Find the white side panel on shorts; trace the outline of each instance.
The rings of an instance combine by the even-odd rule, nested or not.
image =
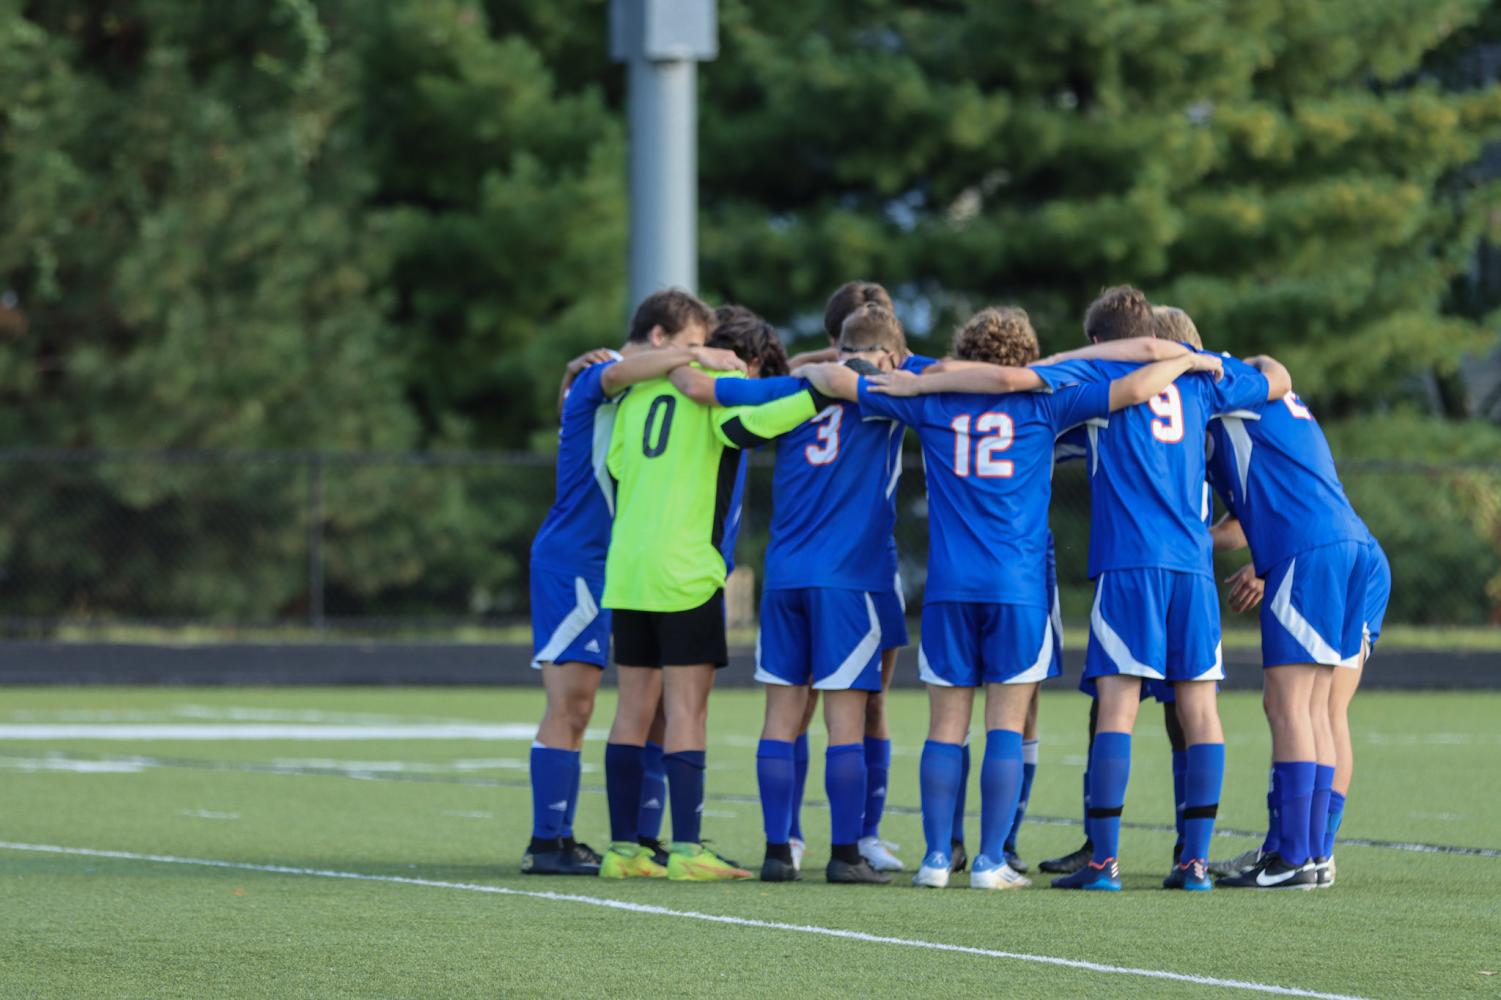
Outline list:
[[[532,662],[534,668],[540,668],[542,664],[552,662],[572,644],[598,616],[599,609],[583,577],[575,577],[576,606],[560,623],[541,651],[537,653]]]
[[[865,593],[864,598],[868,616],[869,630],[836,670],[828,677],[815,683],[813,687],[819,690],[847,690],[873,658],[879,653],[882,634],[878,615],[871,594]]]
[[[1101,608],[1101,588],[1097,585],[1096,595],[1091,615],[1091,631],[1121,674],[1161,680],[1166,678],[1163,673],[1137,661],[1125,643],[1104,619]],[[1104,574],[1099,578],[1103,582]]]
[[[1040,682],[1047,679],[1052,662],[1053,644],[1053,625],[1050,613],[1046,624],[1041,646],[1038,656],[1034,663],[1024,671],[1005,683],[1017,684]]]
[[[920,641],[918,652],[918,662],[920,679],[927,684],[945,687],[953,687],[951,683],[944,680],[933,671],[926,657],[925,650]]]
[[[1310,655],[1312,662],[1328,666],[1342,665],[1345,660],[1334,647],[1323,638],[1292,604],[1292,592],[1296,563],[1294,557],[1270,605],[1274,617]]]
[[[755,664],[756,668],[754,678],[757,682],[785,686],[793,686],[789,682],[764,669],[762,665],[762,633],[759,627],[756,635]]]

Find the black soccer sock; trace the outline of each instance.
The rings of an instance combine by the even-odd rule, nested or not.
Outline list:
[[[781,861],[789,864],[793,863],[793,859],[791,849],[789,843],[775,844],[767,842],[765,852],[765,858]]]
[[[856,844],[832,844],[831,849],[831,859],[841,861],[852,865],[860,863],[861,857]]]

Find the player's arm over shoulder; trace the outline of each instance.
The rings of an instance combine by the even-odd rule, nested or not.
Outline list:
[[[1271,356],[1262,355],[1245,359],[1245,363],[1260,372],[1268,382],[1267,401],[1278,399],[1292,392],[1292,383],[1290,374],[1287,368]]]

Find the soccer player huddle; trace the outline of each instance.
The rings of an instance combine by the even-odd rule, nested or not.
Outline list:
[[[1334,884],[1333,847],[1353,769],[1347,711],[1386,607],[1391,578],[1384,554],[1345,496],[1325,437],[1279,362],[1206,353],[1191,318],[1124,285],[1103,291],[1083,316],[1087,347],[1044,359],[1025,310],[986,307],[960,327],[944,360],[912,355],[886,289],[860,280],[837,289],[824,312],[830,348],[788,360],[773,327],[744,306],[709,307],[684,291],[656,292],[637,307],[625,347],[575,358],[565,373],[555,501],[532,545],[531,588],[536,667],[542,672],[548,702],[531,754],[534,826],[523,872],[704,881],[751,878],[751,872],[706,846],[702,833],[708,704],[717,670],[728,663],[723,586],[732,567],[749,449],[774,452],[773,507],[756,646],[756,677],[767,693],[756,762],[766,841],[762,881],[799,881],[805,845],[799,817],[808,767],[807,730],[822,701],[831,843],[824,877],[832,883],[887,883],[903,865],[879,834],[892,755],[883,699],[908,631],[894,535],[905,430],[917,433],[926,472],[929,548],[917,663],[931,708],[919,769],[925,852],[912,884],[940,889],[967,867],[970,887],[1003,890],[1031,885],[1015,847],[1037,765],[1038,686],[1061,673],[1061,629],[1049,511],[1054,462],[1083,460],[1092,496],[1088,574],[1096,587],[1081,689],[1093,699],[1084,787],[1084,847],[1041,864],[1058,888],[1119,891],[1118,844],[1138,711],[1148,695],[1161,702],[1172,747],[1177,836],[1164,888],[1310,889]],[[1273,740],[1267,839],[1230,863],[1208,861],[1226,759],[1216,693],[1224,673],[1212,552],[1247,547],[1252,561],[1228,580],[1232,610],[1260,607],[1265,706]],[[602,857],[574,837],[581,746],[613,640],[620,696],[603,757],[612,841]],[[983,693],[984,745],[979,751],[980,840],[972,860],[963,842],[975,692]],[[1228,513],[1211,524],[1211,488]],[[659,839],[668,810],[673,840]]]

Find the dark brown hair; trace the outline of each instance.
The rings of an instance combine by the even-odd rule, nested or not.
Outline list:
[[[840,345],[851,344],[866,349],[882,349],[899,356],[905,353],[906,343],[900,322],[890,308],[876,303],[867,303],[858,307],[844,319],[838,338]]]
[[[973,316],[955,333],[951,348],[953,356],[960,359],[1016,367],[1023,367],[1038,359],[1040,353],[1038,340],[1027,313],[1020,307],[1003,306],[985,308]]]
[[[831,295],[826,305],[823,321],[825,331],[830,341],[837,344],[846,318],[862,305],[869,304],[880,305],[894,313],[894,306],[886,289],[878,283],[858,280],[845,283]]]
[[[724,305],[715,310],[715,318],[718,324],[706,341],[706,346],[731,350],[748,365],[755,361],[760,361],[760,378],[789,374],[788,358],[784,347],[774,327],[750,309],[737,305]]]
[[[1089,340],[1098,342],[1156,336],[1157,324],[1150,304],[1141,291],[1128,285],[1107,288],[1091,303],[1086,312],[1084,322],[1085,333]]]
[[[714,316],[709,307],[689,292],[675,288],[655,292],[642,301],[633,315],[628,339],[632,342],[644,343],[650,340],[651,329],[660,326],[666,335],[676,335],[692,323],[699,323],[709,330],[713,330],[715,323]]]

